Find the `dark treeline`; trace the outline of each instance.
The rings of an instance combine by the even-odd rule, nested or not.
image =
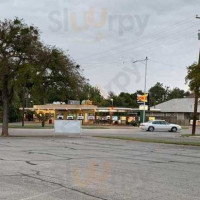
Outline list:
[[[140,90],[133,93],[126,93],[122,92],[118,95],[116,95],[112,92],[110,92],[108,98],[103,97],[100,92],[98,88],[92,87],[88,82],[84,82],[84,78],[82,78],[83,84],[80,88],[72,85],[70,85],[71,89],[70,93],[68,92],[69,88],[65,88],[65,85],[58,87],[52,87],[50,84],[44,88],[42,93],[40,88],[37,89],[38,86],[36,85],[29,89],[26,88],[27,95],[25,92],[25,97],[27,97],[25,103],[25,107],[31,107],[34,105],[39,104],[52,103],[55,101],[68,102],[68,100],[84,100],[88,99],[92,100],[95,105],[105,107],[112,105],[111,99],[113,99],[113,106],[119,107],[138,108],[137,97],[138,94],[142,94],[144,93]],[[156,83],[154,86],[149,89],[150,99],[150,106],[154,106],[160,103],[165,102],[172,99],[189,97],[191,95],[190,92],[177,88],[170,89],[170,88],[160,83]],[[21,115],[18,108],[22,107],[23,99],[23,87],[17,93],[10,106],[9,113],[9,122],[21,121]],[[39,92],[36,91],[39,89]]]
[[[148,92],[150,96],[150,106],[154,106],[161,103],[165,102],[172,99],[179,98],[183,98],[187,97],[191,95],[190,92],[179,89],[178,87],[171,89],[167,86],[165,86],[161,83],[157,82],[154,86],[150,88]],[[118,95],[116,95],[110,91],[108,99],[104,100],[100,103],[100,106],[110,106],[111,104],[111,100],[109,99],[113,99],[114,105],[114,106],[118,106],[134,108],[138,108],[137,98],[137,94],[142,94],[144,93],[140,90],[132,94],[123,92]]]

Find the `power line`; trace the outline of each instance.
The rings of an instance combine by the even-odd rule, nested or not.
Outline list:
[[[126,45],[132,45],[130,42],[130,40],[128,43],[124,43],[114,47],[106,50],[106,51],[99,52],[86,57],[85,57],[78,59],[79,61],[81,60],[88,59],[86,58],[93,56],[91,57],[98,56],[103,54],[107,54],[106,53],[111,51],[114,50],[118,49],[125,46]],[[175,26],[176,26],[175,29],[176,29],[178,24],[190,23],[192,20],[190,19],[191,20],[186,19],[188,20],[184,20],[180,22],[176,23],[172,25],[168,28],[163,29],[159,32],[156,32],[158,33],[153,36],[157,36],[164,32],[167,33],[172,31],[173,30],[172,27]],[[156,39],[156,37],[153,37],[153,39]],[[136,44],[139,43],[138,41]]]
[[[158,37],[154,37],[154,41],[147,42],[141,45],[134,47],[133,47],[123,50],[123,53],[119,52],[120,53],[113,53],[115,54],[111,56],[114,57],[114,58],[120,54],[122,56],[128,51],[134,50],[147,46],[147,47],[150,46],[148,49],[148,50],[156,48],[158,48],[159,45],[162,45],[160,44],[155,44],[156,40],[157,41],[163,42],[159,40],[166,38],[168,39],[164,41],[172,41],[170,42],[176,41],[176,43],[180,41],[183,42],[184,42],[180,36],[180,32],[173,33],[173,30],[173,29],[164,33],[168,33],[169,34],[163,36]],[[114,61],[116,62],[111,62],[102,64],[102,62],[88,63],[84,63],[81,65],[105,65],[101,67],[103,67],[110,64],[110,65],[115,63],[119,63],[122,61]],[[193,25],[192,23],[191,25],[187,27],[186,31],[182,30],[180,31],[184,31],[184,35],[186,33],[190,34],[194,32],[189,28],[194,26]],[[105,55],[107,56],[98,57],[98,59],[103,58],[105,58],[112,55]],[[187,23],[191,21],[192,20],[187,20],[187,22],[185,21],[183,21],[182,24]],[[173,37],[166,37],[170,34],[169,33],[171,33],[173,34],[169,35]],[[172,65],[164,64],[165,65],[171,66]],[[104,50],[103,54],[106,53]],[[181,23],[175,23],[177,24],[181,24]],[[96,55],[100,55],[102,54],[98,54]],[[177,29],[177,27],[174,28]],[[150,45],[153,44],[153,46]],[[158,33],[157,35],[159,35]],[[177,38],[178,36],[178,40]],[[116,48],[115,49],[116,51]]]
[[[159,64],[172,67],[177,67],[174,65],[168,64],[158,61],[150,59],[149,60],[149,61]]]
[[[167,41],[174,40],[177,42],[178,41],[182,41],[182,38],[180,38],[180,32],[177,32],[170,35],[173,36],[173,38],[168,37],[169,35],[161,36],[163,37],[156,38],[152,41],[144,43],[145,44],[136,45],[138,46],[133,47],[123,50],[123,53],[118,53],[117,55],[117,53],[116,52],[114,56],[118,55],[118,54],[122,55],[124,55],[127,51],[134,50],[138,49],[139,48],[151,45],[152,45],[154,46],[150,48],[154,48],[156,47],[155,45],[155,41],[158,41],[158,43],[160,39],[161,41],[159,42],[163,42],[162,41],[163,38],[167,38]],[[193,25],[189,26],[188,26],[186,30],[186,32],[184,29],[180,31],[184,31],[184,33],[191,33],[194,31],[189,28],[193,26]],[[108,55],[104,56],[98,57],[98,59],[104,58],[109,56],[111,55]],[[175,38],[178,37],[178,39]],[[116,48],[115,50],[117,50]]]
[[[114,54],[114,56],[121,56],[125,55],[128,51],[132,51],[138,49],[150,46],[148,49],[151,49],[159,47],[157,46],[162,44],[164,43],[161,40],[164,38],[168,38],[164,41],[170,41],[168,42],[172,41],[170,42],[176,41],[176,43],[179,41],[183,41],[182,37],[181,39],[180,37],[180,33],[175,33],[171,36],[176,36],[172,38],[165,36],[161,37],[153,41],[147,42],[143,44],[123,50],[122,50],[123,52],[122,53],[120,52]],[[194,32],[189,29],[188,28],[186,32],[185,30],[185,33],[189,33],[190,34]],[[111,55],[108,55],[99,57],[97,58],[99,59],[105,58]],[[155,43],[156,41],[160,42],[158,43],[156,45]],[[158,44],[160,43],[162,43],[160,44]]]

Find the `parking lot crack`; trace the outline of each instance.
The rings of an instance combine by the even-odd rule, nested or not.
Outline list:
[[[24,162],[30,165],[33,165],[34,166],[38,164],[33,163],[30,161],[26,161]]]
[[[94,195],[90,194],[86,192],[84,192],[80,190],[73,188],[72,188],[65,186],[62,184],[56,182],[44,180],[44,179],[29,175],[30,174],[26,174],[20,173],[20,175],[26,177],[34,179],[40,181],[47,183],[48,183],[59,186],[68,190],[69,190],[85,195],[96,199],[103,200],[109,200],[105,198],[104,198]]]

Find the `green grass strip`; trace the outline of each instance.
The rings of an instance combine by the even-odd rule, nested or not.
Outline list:
[[[168,144],[179,145],[196,146],[200,146],[200,141],[199,143],[195,142],[191,142],[179,141],[174,141],[161,139],[157,139],[143,138],[134,138],[126,137],[104,136],[93,136],[93,137],[105,139],[123,140],[130,141],[140,142],[155,143]]]

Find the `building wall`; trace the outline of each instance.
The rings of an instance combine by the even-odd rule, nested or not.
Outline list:
[[[94,124],[94,120],[89,120],[88,117],[91,116],[95,116],[95,111],[93,110],[83,110],[79,109],[81,110],[37,110],[36,113],[42,112],[45,113],[50,113],[52,114],[52,118],[49,120],[51,120],[53,124],[54,122],[57,118],[58,115],[62,115],[64,116],[64,120],[67,120],[68,115],[69,116],[73,116],[76,120],[78,116],[84,116],[83,124],[85,125]],[[34,121],[39,122],[37,118],[34,119],[36,120]],[[47,124],[49,122],[48,120]]]
[[[185,120],[185,113],[177,113],[177,120]]]
[[[180,124],[181,125],[186,126],[190,125],[190,121],[192,118],[193,114],[191,113],[172,113],[156,112],[151,112],[146,114],[148,115],[146,116],[153,116],[157,119],[160,119],[168,121],[170,123]],[[200,113],[198,116],[200,117]]]

